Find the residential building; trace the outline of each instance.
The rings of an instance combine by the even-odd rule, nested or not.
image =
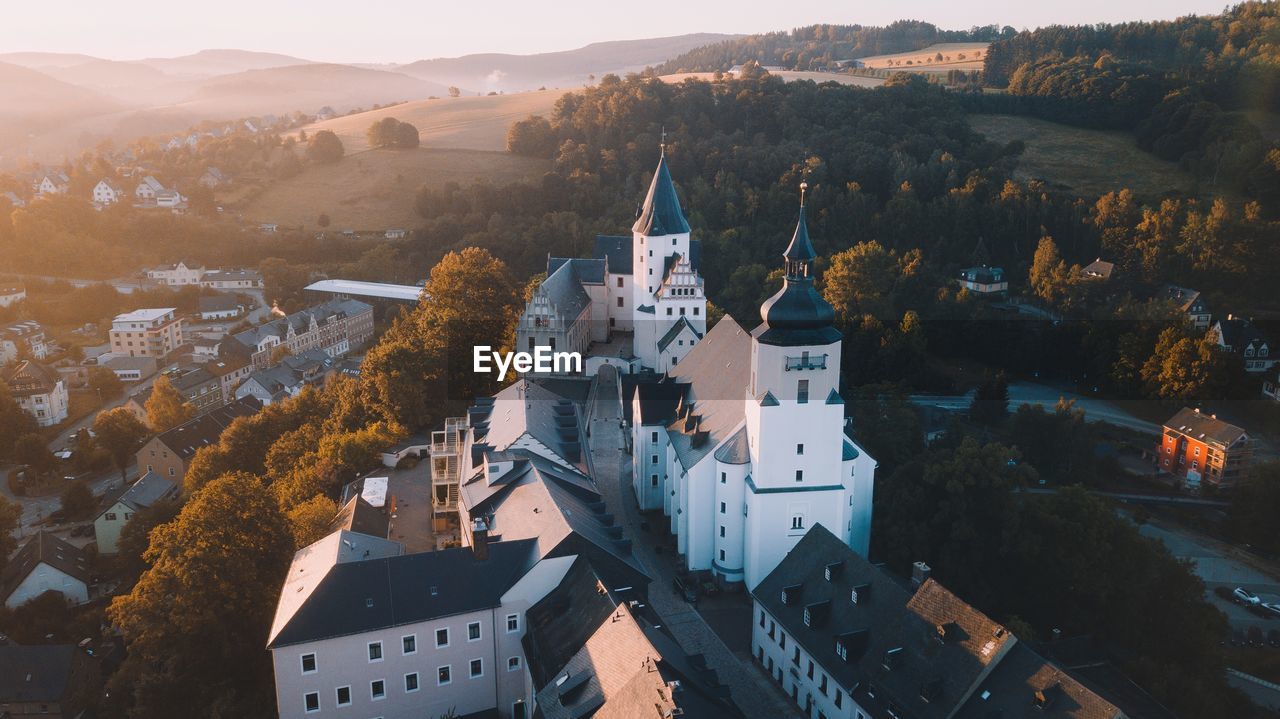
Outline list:
[[[235,419],[256,413],[261,407],[253,398],[238,400],[196,417],[180,425],[151,438],[135,455],[139,472],[153,472],[181,486],[191,459],[200,448],[216,443],[224,431]]]
[[[917,562],[910,589],[854,551],[820,524],[812,529],[751,593],[753,609],[751,652],[763,669],[809,717],[828,719],[886,719],[893,717],[944,719],[949,717],[1052,716],[1086,719],[1117,719],[1124,715],[1111,703],[1084,687],[1028,649],[1020,650],[1017,637],[929,577],[929,567]],[[1018,711],[996,715],[994,708],[1016,706]]]
[[[158,194],[166,189],[154,176],[146,175],[139,184],[135,187],[135,198],[145,203],[151,203],[155,201]]]
[[[390,531],[390,519],[385,507],[375,507],[359,495],[352,497],[342,505],[328,527],[327,534],[344,531],[376,537],[380,539],[387,539]]]
[[[374,326],[372,306],[355,300],[332,300],[233,335],[234,342],[224,342],[224,353],[230,352],[246,356],[257,370],[265,369],[277,363],[272,361],[279,348],[286,348],[289,354],[298,355],[312,349],[319,349],[331,357],[342,357],[372,338]]]
[[[26,299],[27,294],[24,286],[0,286],[0,308],[6,308],[11,306]]]
[[[1274,401],[1280,401],[1280,369],[1273,367],[1267,374],[1264,379],[1262,387],[1262,395]]]
[[[153,357],[129,356],[114,356],[105,358],[97,357],[97,364],[110,370],[123,382],[138,382],[155,374],[158,367],[157,359]]]
[[[179,487],[173,482],[149,470],[124,492],[111,504],[98,514],[94,521],[94,531],[98,553],[110,555],[117,552],[120,535],[124,527],[137,513],[162,501],[174,499],[179,495]]]
[[[393,228],[385,230],[384,235],[385,239],[391,240],[404,239],[408,234],[408,230],[401,228]]]
[[[202,266],[188,265],[181,261],[175,264],[164,265],[149,269],[145,272],[148,278],[169,286],[180,286],[201,285],[207,270]]]
[[[236,391],[240,384],[248,378],[253,370],[252,366],[245,358],[232,356],[220,357],[204,362],[204,368],[218,379],[222,394],[222,400],[224,404],[230,403],[236,399]]]
[[[30,360],[23,360],[11,367],[0,371],[0,379],[6,383],[13,398],[21,408],[33,416],[41,427],[51,427],[67,419],[69,407],[69,398],[65,380],[58,374]]]
[[[1109,281],[1113,276],[1115,267],[1114,263],[1102,260],[1098,258],[1081,269],[1081,277],[1085,279],[1104,281]]]
[[[1229,490],[1246,475],[1253,458],[1254,440],[1244,429],[1220,420],[1214,415],[1202,413],[1198,409],[1184,408],[1164,423],[1157,459],[1158,469],[1181,478],[1190,488],[1198,488],[1206,484],[1221,490]]]
[[[244,306],[235,297],[226,295],[216,295],[214,296],[201,296],[198,300],[198,311],[201,320],[207,321],[236,318],[245,312]]]
[[[157,193],[154,200],[156,207],[164,208],[179,209],[184,208],[187,200],[187,198],[174,189],[165,189]]]
[[[201,282],[203,286],[215,289],[261,289],[264,285],[261,274],[255,271],[240,269],[236,270],[210,270],[205,272]]]
[[[5,198],[13,209],[18,209],[26,206],[26,201],[13,192],[11,191],[6,191],[0,194],[0,198]]]
[[[89,588],[92,581],[89,559],[83,551],[49,532],[41,530],[18,551],[0,574],[0,594],[7,608],[15,608],[49,591],[59,592],[70,604],[83,604],[89,600]]]
[[[0,365],[15,361],[20,357],[24,357],[36,360],[44,360],[49,353],[46,337],[43,327],[37,322],[33,320],[26,320],[9,325],[0,329]]]
[[[977,266],[965,268],[960,271],[959,284],[970,292],[983,296],[993,296],[1006,294],[1008,290],[1008,280],[1002,267]]]
[[[124,189],[118,182],[110,178],[104,178],[95,185],[92,191],[92,200],[95,204],[103,206],[114,204],[124,199],[126,196]]]
[[[265,406],[298,395],[305,386],[323,383],[333,370],[335,361],[321,350],[313,349],[298,355],[291,355],[284,357],[279,365],[274,366],[252,372],[235,390],[236,398],[254,397]]]
[[[1181,312],[1185,314],[1195,329],[1200,330],[1208,329],[1211,323],[1211,313],[1206,302],[1199,291],[1172,285],[1167,285],[1162,288],[1160,295],[1174,304]]]
[[[110,332],[111,352],[120,355],[150,357],[162,359],[178,348],[182,340],[182,319],[176,316],[174,308],[156,308],[152,309],[141,309],[119,315],[114,318]]]
[[[41,196],[55,194],[64,194],[69,190],[70,184],[70,180],[66,173],[61,171],[52,171],[37,176],[33,184],[33,190],[37,196]]]
[[[24,646],[6,642],[0,646],[0,716],[10,719],[37,716],[47,719],[74,719],[84,716],[86,707],[96,705],[100,689],[100,672],[97,660],[75,645],[44,645]]]
[[[199,184],[205,187],[212,189],[227,183],[231,180],[217,168],[210,166],[205,171],[198,180]]]
[[[199,413],[204,413],[221,406],[225,404],[220,379],[203,366],[187,365],[170,374],[170,381],[174,389]]]
[[[1280,356],[1272,356],[1270,349],[1270,339],[1247,319],[1228,314],[1226,318],[1214,323],[1212,330],[1216,337],[1220,350],[1242,356],[1246,373],[1264,373],[1274,367],[1280,360]]]

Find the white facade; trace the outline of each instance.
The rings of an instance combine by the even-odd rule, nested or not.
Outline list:
[[[205,268],[201,266],[188,266],[182,261],[174,265],[159,267],[147,270],[148,278],[169,286],[178,286],[201,285],[206,272]]]
[[[89,601],[89,593],[87,585],[81,580],[42,561],[36,565],[23,581],[18,584],[5,601],[5,607],[16,608],[50,590],[60,592],[67,600],[76,605],[83,604]]]
[[[106,205],[113,204],[120,201],[124,196],[124,191],[113,181],[105,179],[99,181],[92,190],[92,198],[94,203],[101,205]]]
[[[38,424],[42,427],[50,427],[58,424],[67,419],[69,406],[69,399],[65,381],[59,377],[54,383],[50,391],[14,397],[20,407],[36,418]]]

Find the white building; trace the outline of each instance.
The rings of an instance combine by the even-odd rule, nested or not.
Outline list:
[[[146,270],[146,276],[150,279],[169,286],[178,286],[201,285],[206,272],[204,267],[195,265],[189,266],[181,261],[175,264],[164,265]]]
[[[832,326],[833,308],[816,292],[811,267],[815,257],[802,208],[796,231],[784,254],[785,286],[760,309],[764,323],[750,334],[727,316],[677,362],[667,367],[662,380],[639,383],[628,401],[632,420],[633,489],[642,510],[662,510],[678,538],[678,550],[689,570],[708,569],[723,581],[755,586],[816,522],[835,529],[849,546],[864,555],[869,548],[875,461],[844,433],[844,402],[838,390],[842,335]]]
[[[135,198],[145,203],[155,201],[158,194],[166,189],[154,176],[148,175],[135,187]]]
[[[95,185],[92,191],[92,201],[96,204],[105,206],[121,201],[126,195],[125,191],[115,180],[108,178],[104,178]]]
[[[0,575],[0,593],[7,608],[16,608],[49,591],[57,592],[74,605],[84,604],[89,600],[90,562],[81,550],[48,532],[41,531],[27,542],[8,563]]]
[[[54,194],[64,194],[69,190],[70,184],[69,178],[64,171],[55,171],[39,175],[33,185],[34,192],[38,196]]]
[[[114,318],[110,332],[111,351],[117,355],[163,358],[181,345],[183,319],[175,316],[175,308],[146,308],[119,315]]]
[[[22,301],[26,299],[27,295],[25,287],[19,286],[14,286],[8,287],[0,286],[0,308],[5,308]]]
[[[174,499],[179,495],[179,486],[154,472],[148,471],[125,491],[118,499],[99,513],[94,522],[94,534],[99,554],[115,554],[118,549],[118,544],[123,527],[139,512],[162,501]]]
[[[261,274],[255,271],[239,269],[241,270],[209,270],[205,272],[201,281],[203,286],[215,289],[249,289],[262,288],[264,284]]]
[[[35,360],[43,360],[49,353],[44,330],[40,324],[33,320],[26,320],[4,327],[0,329],[0,365],[5,365],[16,360],[24,354]]]
[[[65,380],[59,375],[31,361],[23,360],[9,369],[0,372],[0,376],[7,385],[13,398],[21,408],[33,416],[41,427],[51,427],[67,419],[69,407],[69,398]]]

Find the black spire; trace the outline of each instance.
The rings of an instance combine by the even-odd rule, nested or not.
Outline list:
[[[801,202],[798,222],[791,241],[783,255],[787,276],[800,278],[807,277],[809,273],[809,266],[816,256],[807,228],[804,199],[804,194],[808,184],[801,182]]]
[[[830,344],[839,340],[841,335],[832,325],[835,310],[816,290],[811,272],[811,263],[817,257],[807,230],[804,201],[804,192],[808,183],[801,183],[801,205],[797,226],[790,244],[783,254],[786,272],[783,288],[761,307],[761,316],[765,324],[764,331],[757,334],[759,341],[766,344],[792,346]]]
[[[638,217],[632,228],[634,232],[649,236],[657,236],[688,233],[690,228],[681,210],[675,188],[665,161],[665,140],[662,145],[662,153],[650,187]]]

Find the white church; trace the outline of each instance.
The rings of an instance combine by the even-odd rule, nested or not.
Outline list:
[[[549,345],[552,350],[582,352],[588,375],[607,363],[619,368],[632,449],[632,486],[641,511],[662,511],[678,541],[678,549],[688,570],[709,570],[722,581],[755,587],[815,523],[822,523],[865,557],[869,548],[875,460],[845,434],[845,413],[838,385],[842,334],[833,327],[834,311],[815,289],[812,269],[815,253],[807,231],[802,198],[797,228],[784,254],[785,286],[761,308],[762,325],[749,332],[727,315],[708,332],[704,284],[699,272],[700,249],[682,212],[667,165],[662,156],[630,236],[598,236],[595,259],[548,258],[548,276],[527,305],[516,332],[519,350]]]

